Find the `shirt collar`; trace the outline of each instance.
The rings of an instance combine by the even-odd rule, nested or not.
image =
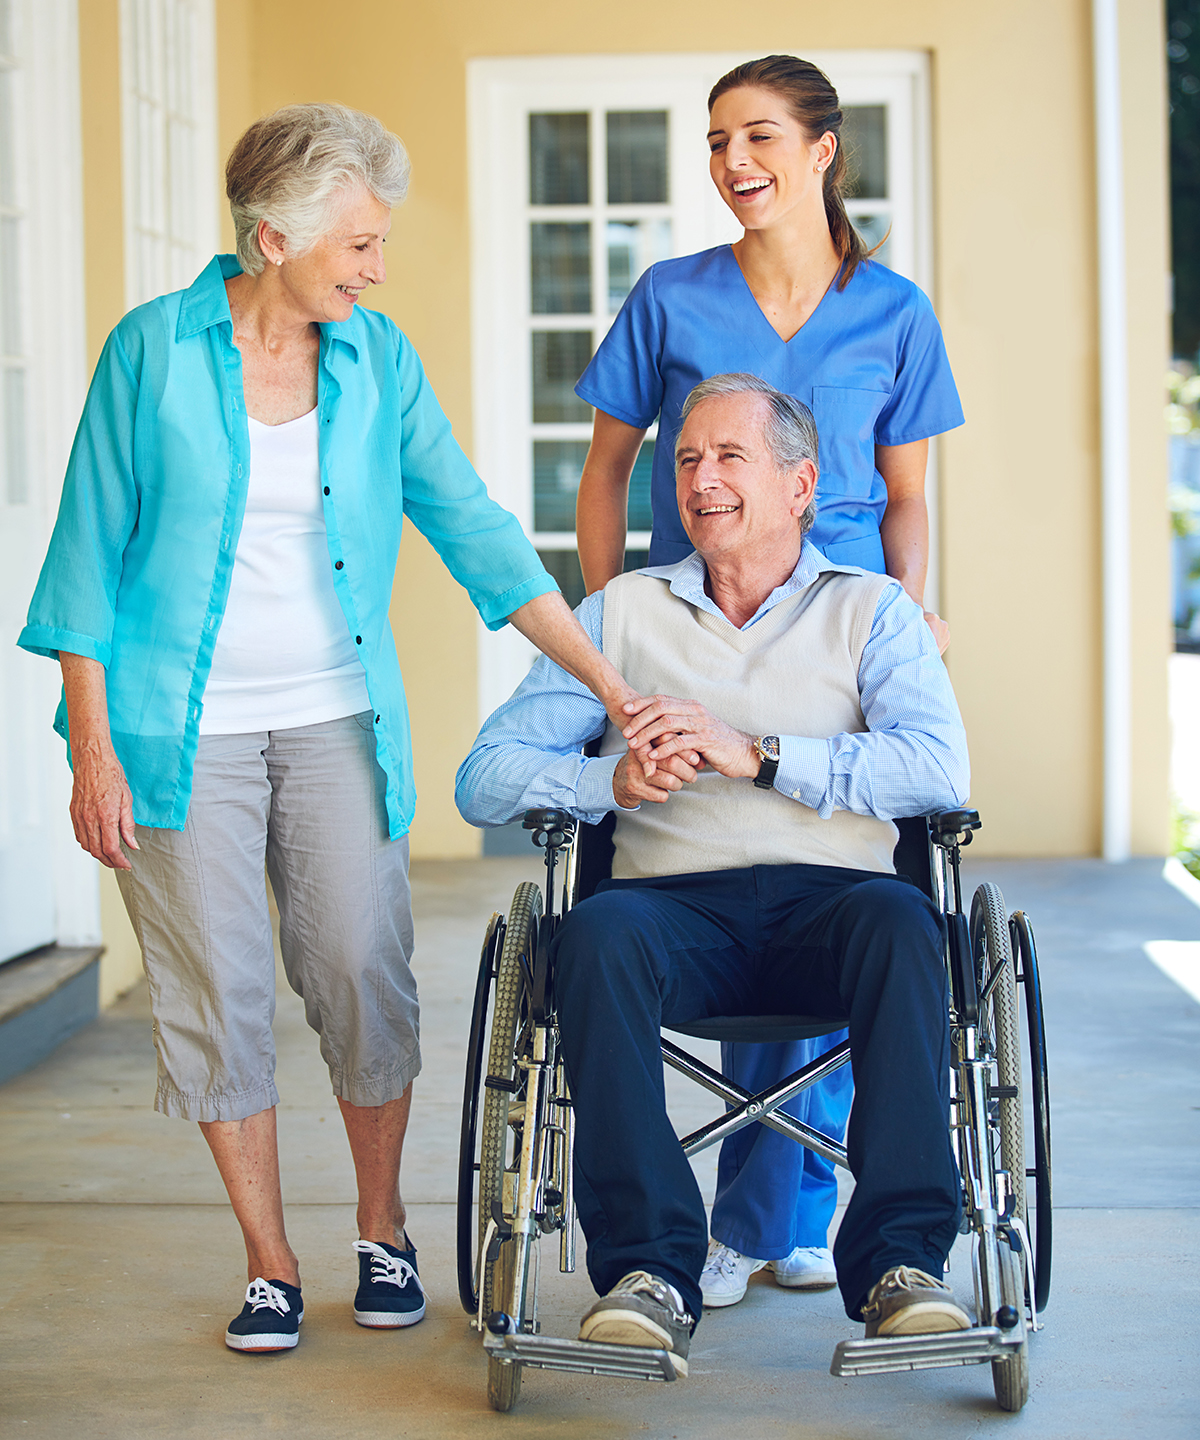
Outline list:
[[[796,567],[789,578],[769,594],[743,629],[747,629],[778,604],[811,585],[821,574],[830,571],[854,574],[863,573],[859,567],[832,563],[815,545],[805,539]],[[669,581],[671,593],[692,605],[722,619],[727,618],[706,593],[704,587],[707,574],[705,563],[698,552],[694,551],[683,560],[668,566],[648,568],[641,572]]]
[[[220,254],[213,257],[190,287],[183,293],[175,339],[181,341],[215,325],[233,324],[224,281],[243,272],[236,255]],[[359,353],[359,341],[350,331],[359,324],[357,309],[347,322],[319,324],[323,353],[335,341],[344,344],[357,361]]]

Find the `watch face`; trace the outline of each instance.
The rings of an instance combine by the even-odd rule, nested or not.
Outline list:
[[[780,757],[780,745],[778,736],[763,736],[756,742],[756,747],[762,759],[778,761]]]

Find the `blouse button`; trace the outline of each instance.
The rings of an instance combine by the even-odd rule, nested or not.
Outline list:
[[[335,569],[339,570],[343,569],[343,563],[340,559],[339,561],[335,562]]]
[[[330,488],[326,485],[323,490],[324,495],[328,496],[330,493]]]
[[[356,644],[361,645],[362,641],[362,636],[355,636]]]

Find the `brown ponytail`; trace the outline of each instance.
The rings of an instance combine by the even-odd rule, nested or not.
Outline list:
[[[814,144],[824,133],[833,133],[837,143],[834,159],[823,175],[823,200],[831,238],[843,262],[836,288],[843,291],[861,261],[868,259],[879,246],[869,250],[851,222],[842,199],[848,166],[841,139],[843,116],[836,90],[822,71],[811,63],[790,55],[773,55],[740,64],[716,82],[708,97],[709,112],[719,97],[734,89],[755,88],[769,91],[780,97],[801,126],[808,144]]]

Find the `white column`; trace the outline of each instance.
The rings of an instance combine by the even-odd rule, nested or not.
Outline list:
[[[1131,852],[1131,661],[1129,515],[1129,416],[1123,158],[1119,61],[1118,0],[1093,0],[1093,39],[1099,301],[1102,488],[1103,677],[1103,856],[1110,861],[1124,861]]]

